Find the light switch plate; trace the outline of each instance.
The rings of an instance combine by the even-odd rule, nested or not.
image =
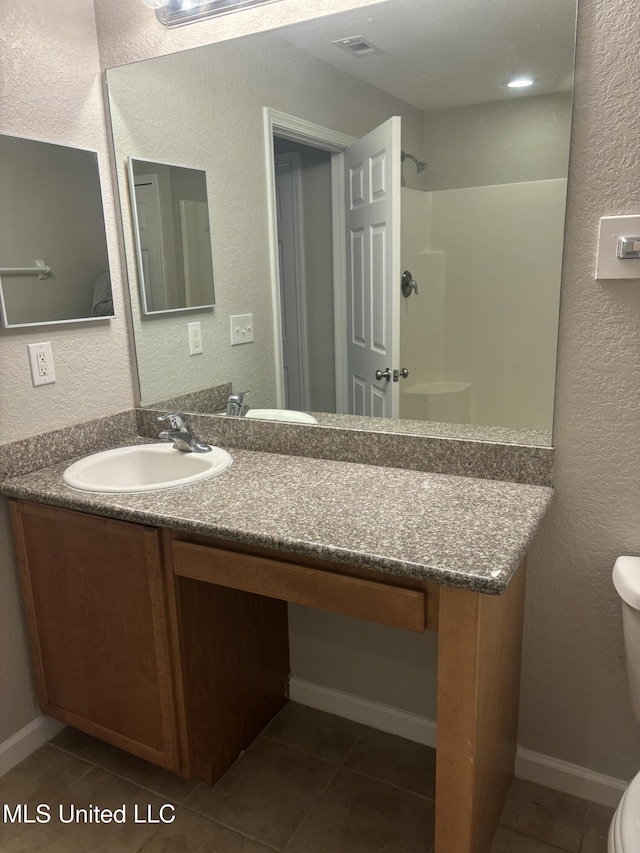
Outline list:
[[[600,229],[596,270],[596,279],[611,280],[640,280],[640,259],[621,259],[617,257],[618,241],[619,237],[635,237],[640,236],[640,215],[622,215],[618,216],[605,216],[600,219]]]
[[[231,346],[254,342],[253,314],[246,314],[244,315],[234,315],[230,316]]]

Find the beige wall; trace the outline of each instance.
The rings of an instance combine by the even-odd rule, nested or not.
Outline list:
[[[637,403],[640,378],[640,290],[637,283],[604,284],[593,282],[598,218],[603,214],[636,212],[640,181],[638,150],[640,119],[636,93],[640,62],[637,45],[635,8],[625,0],[580,0],[578,72],[572,152],[561,319],[555,430],[558,499],[532,550],[529,573],[520,740],[525,747],[619,777],[632,774],[640,764],[640,733],[632,717],[627,699],[618,601],[610,583],[611,564],[618,553],[640,553],[640,408]],[[48,136],[101,148],[103,141],[87,2],[25,3],[9,0],[9,19],[17,32],[0,34],[6,88],[0,108],[3,131]],[[104,346],[111,345],[110,369],[98,400],[80,361],[92,363],[85,348],[77,356],[59,335],[61,363],[74,367],[77,383],[72,407],[30,403],[35,396],[26,382],[10,379],[22,362],[25,338],[3,334],[1,348],[3,383],[0,414],[5,439],[118,408],[131,397],[123,322],[119,319],[100,340],[104,364]],[[2,698],[11,697],[0,713],[0,740],[30,720],[34,712],[15,604],[2,588],[0,628]],[[340,671],[363,658],[357,654],[368,637],[355,622],[353,636],[342,630],[334,654],[339,656]],[[376,680],[376,666],[369,666],[349,679],[349,690],[384,701],[394,701]],[[331,684],[335,663],[318,649],[304,660],[305,677]],[[130,16],[137,19],[147,12],[122,0],[99,4],[103,22],[110,6],[119,9],[124,34]],[[415,696],[404,699],[427,712],[428,697],[421,691],[431,669],[405,674],[416,683]],[[317,643],[330,648],[333,625],[317,626],[316,614],[304,630]],[[384,644],[377,635],[372,640],[398,668],[409,652],[396,643]],[[131,60],[127,39],[116,34],[109,50]],[[4,544],[2,554],[2,584],[12,572]],[[96,331],[90,330],[73,339],[78,346],[88,343]],[[171,34],[162,32],[152,38],[165,46]],[[204,25],[176,31],[184,39]],[[109,237],[113,256],[115,231],[110,226]],[[416,641],[428,653],[428,638]],[[4,377],[9,377],[10,393],[5,392]],[[285,0],[270,10],[287,8]],[[52,386],[59,395],[65,386]]]
[[[424,150],[428,168],[424,175],[426,188],[431,190],[450,189],[559,178],[565,178],[567,173],[569,129],[571,118],[571,93],[561,93],[537,96],[522,96],[503,101],[432,111],[425,115],[425,135]]]
[[[640,730],[630,711],[626,686],[619,604],[611,583],[611,566],[617,554],[640,553],[640,405],[640,287],[638,282],[607,283],[594,281],[599,216],[607,214],[637,212],[640,192],[640,111],[637,98],[637,82],[640,70],[636,8],[624,0],[580,0],[575,99],[559,335],[554,440],[557,450],[557,501],[532,550],[529,574],[520,742],[527,747],[616,776],[629,776],[640,767]]]
[[[114,286],[116,320],[93,324],[30,330],[0,331],[0,440],[5,442],[131,407],[133,398],[127,329],[124,314],[117,233],[103,113],[93,7],[91,0],[51,0],[47,2],[7,0],[2,5],[0,36],[0,132],[27,136],[97,150],[106,208],[108,246]],[[23,626],[5,499],[0,503],[0,743],[37,716]],[[58,383],[32,389],[25,344],[45,340],[52,342]]]

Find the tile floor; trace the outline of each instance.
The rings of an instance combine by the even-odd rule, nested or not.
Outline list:
[[[0,804],[50,804],[52,819],[48,824],[0,823],[0,853],[226,853],[267,853],[274,850],[293,853],[425,853],[429,850],[433,835],[435,754],[433,750],[290,702],[213,788],[180,778],[69,729],[0,779]],[[491,853],[606,853],[606,834],[613,810],[515,779]],[[127,822],[122,824],[62,824],[58,819],[60,804],[66,818],[71,804],[79,808],[92,804],[105,808],[127,807]],[[133,822],[134,807],[137,803],[139,819],[147,816],[149,807],[155,819],[163,803],[175,805],[175,822],[164,825]]]

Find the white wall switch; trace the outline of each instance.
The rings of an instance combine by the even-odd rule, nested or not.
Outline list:
[[[201,323],[198,321],[194,322],[188,323],[188,332],[190,355],[202,354],[203,350],[201,328]]]
[[[596,270],[596,279],[613,280],[640,280],[640,257],[634,257],[640,250],[640,215],[623,215],[619,216],[608,216],[600,218],[600,229]],[[626,254],[632,257],[622,257]]]
[[[244,315],[232,315],[230,318],[231,346],[254,342],[253,314],[246,314]]]
[[[33,386],[36,386],[55,383],[56,379],[53,360],[51,342],[42,342],[44,343],[29,344],[27,345],[29,361]]]

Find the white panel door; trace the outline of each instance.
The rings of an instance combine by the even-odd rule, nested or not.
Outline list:
[[[400,257],[401,118],[393,117],[345,150],[345,211],[347,256],[347,362],[349,413],[368,416],[399,417],[399,383],[393,380],[393,370],[399,368]],[[384,373],[388,369],[392,378],[376,380],[376,370]]]
[[[140,254],[142,262],[144,280],[142,288],[146,311],[162,311],[170,308],[167,291],[160,195],[157,174],[135,176],[135,194]]]

